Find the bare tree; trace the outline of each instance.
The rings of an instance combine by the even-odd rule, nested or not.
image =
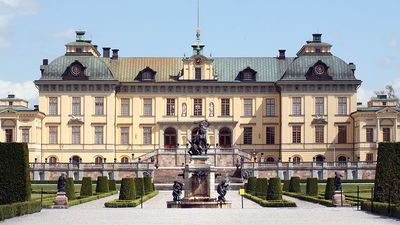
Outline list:
[[[375,95],[387,95],[388,99],[396,99],[397,101],[397,105],[400,106],[400,100],[396,93],[396,92],[392,85],[388,84],[389,85],[386,85],[384,90],[374,91]]]

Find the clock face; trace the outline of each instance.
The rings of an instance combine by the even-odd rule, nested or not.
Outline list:
[[[315,66],[314,71],[317,75],[321,75],[325,73],[325,69],[324,66],[320,65],[316,65],[318,66]]]
[[[198,65],[202,64],[202,59],[200,58],[195,58],[195,60],[194,61],[196,65]]]
[[[77,76],[81,73],[81,69],[78,65],[74,65],[71,67],[71,71],[72,75]]]

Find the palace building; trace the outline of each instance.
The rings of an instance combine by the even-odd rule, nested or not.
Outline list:
[[[233,148],[250,154],[258,159],[270,162],[279,161],[296,163],[318,161],[376,161],[377,143],[381,141],[399,141],[399,110],[394,101],[383,96],[371,100],[368,106],[357,106],[357,89],[362,83],[355,75],[356,67],[353,63],[347,63],[331,53],[332,45],[322,42],[320,34],[313,34],[312,40],[305,43],[294,57],[285,56],[285,50],[279,50],[278,57],[208,57],[204,55],[199,31],[190,57],[120,57],[118,49],[103,48],[102,54],[90,40],[86,40],[83,31],[77,31],[76,41],[66,44],[65,54],[51,61],[44,59],[40,68],[41,74],[40,79],[33,81],[39,90],[39,109],[27,110],[24,100],[3,99],[0,114],[3,131],[8,139],[11,131],[16,136],[15,141],[28,140],[31,151],[29,160],[43,162],[84,162],[93,163],[116,162],[126,163],[155,151],[184,151],[199,121],[208,120],[207,138],[211,148],[220,151]],[[26,140],[27,131],[31,136]],[[12,105],[3,104],[11,101]],[[27,115],[31,118],[25,121]]]

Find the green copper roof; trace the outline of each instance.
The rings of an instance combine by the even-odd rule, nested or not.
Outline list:
[[[31,109],[27,107],[21,106],[0,106],[0,111],[7,109],[11,109],[19,112],[23,111],[27,112],[25,111],[36,111],[33,109]]]
[[[115,80],[111,72],[107,66],[102,59],[94,56],[61,56],[52,61],[48,66],[44,66],[44,70],[42,76],[40,80],[62,80],[62,76],[65,72],[68,66],[70,66],[73,62],[77,61],[81,63],[85,67],[86,67],[85,71],[85,75],[89,77],[89,80]]]
[[[389,106],[374,106],[370,107],[362,106],[357,108],[357,112],[376,112],[385,108]],[[400,107],[398,106],[396,107],[390,107],[388,108],[392,108],[399,112],[400,112]]]

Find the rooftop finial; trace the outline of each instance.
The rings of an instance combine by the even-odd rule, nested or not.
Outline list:
[[[200,33],[200,0],[197,0],[197,19],[196,36],[196,40],[195,44],[192,45],[193,50],[193,54],[201,54],[202,50],[205,47],[203,46],[205,45],[201,44]]]

